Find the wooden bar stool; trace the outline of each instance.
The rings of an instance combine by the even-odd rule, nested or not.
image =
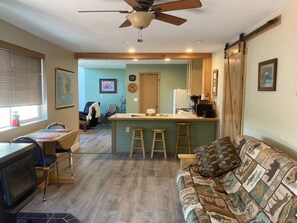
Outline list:
[[[144,139],[143,135],[144,131],[144,128],[132,128],[132,138],[130,152],[130,158],[132,158],[132,153],[133,155],[134,150],[142,150],[143,154],[143,159],[145,159],[145,154]],[[135,142],[136,140],[140,140],[141,144],[136,144]]]
[[[186,148],[188,149],[188,153],[191,153],[190,140],[190,127],[191,123],[187,122],[178,122],[177,125],[176,141],[175,150],[175,158],[177,158],[178,148]],[[181,145],[180,142],[181,139],[185,139],[186,140],[186,144]],[[185,127],[184,132],[185,130],[184,134],[181,134],[181,128],[184,127]]]
[[[153,158],[154,152],[164,152],[164,158],[167,159],[166,149],[165,138],[165,129],[163,128],[159,129],[152,129],[153,133],[153,139],[151,153],[151,158]],[[155,149],[155,143],[157,142],[162,142],[163,146],[163,150],[160,149],[156,150]],[[158,138],[157,134],[161,134],[161,138]]]

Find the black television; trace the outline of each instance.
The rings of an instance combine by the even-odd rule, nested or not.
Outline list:
[[[0,172],[1,176],[0,177],[2,186],[3,200],[6,207],[13,206],[18,203],[24,199],[30,194],[36,191],[38,187],[36,176],[33,164],[33,159],[32,154],[25,156],[18,160],[1,168]]]

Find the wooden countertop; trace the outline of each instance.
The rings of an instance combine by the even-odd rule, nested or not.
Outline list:
[[[117,113],[108,118],[110,119],[108,120],[115,120],[113,121],[122,120],[168,120],[178,121],[176,120],[185,121],[219,121],[219,118],[209,118],[199,117],[193,114],[166,114],[164,113],[156,114],[156,116],[147,116],[143,113]]]

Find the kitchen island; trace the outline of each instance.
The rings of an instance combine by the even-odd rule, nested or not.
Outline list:
[[[191,122],[190,132],[191,144],[191,148],[192,152],[196,147],[210,143],[216,139],[216,131],[219,120],[218,118],[209,118],[197,117],[196,115],[188,113],[186,114],[157,114],[154,116],[146,116],[145,114],[139,113],[128,114],[124,113],[117,113],[109,118],[112,124],[112,153],[123,152],[129,152],[130,150],[132,133],[131,128],[136,127],[140,127],[144,128],[144,136],[145,148],[146,152],[150,152],[152,144],[152,136],[153,138],[152,129],[155,128],[166,128],[165,136],[167,151],[168,154],[173,154],[175,149],[176,131],[177,129],[176,122]],[[180,148],[178,153],[186,153],[186,149]]]

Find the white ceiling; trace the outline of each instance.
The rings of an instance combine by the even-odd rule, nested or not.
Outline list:
[[[78,13],[77,10],[131,10],[130,6],[122,0],[52,0],[48,1],[42,0],[0,0],[0,19],[8,22],[38,36],[73,52],[108,52],[119,53],[126,52],[130,49],[135,49],[135,52],[143,53],[156,52],[165,52],[170,53],[183,52],[187,49],[191,48],[195,53],[212,52],[224,46],[226,42],[232,41],[238,38],[239,34],[250,30],[255,26],[265,22],[273,16],[291,0],[201,0],[202,8],[167,12],[169,14],[187,19],[187,22],[179,26],[173,25],[156,20],[153,20],[149,27],[143,30],[142,36],[144,43],[137,43],[138,31],[135,27],[119,28],[126,18],[126,14],[115,13]],[[171,0],[155,0],[155,4],[173,1]],[[194,42],[202,40],[202,45]]]

